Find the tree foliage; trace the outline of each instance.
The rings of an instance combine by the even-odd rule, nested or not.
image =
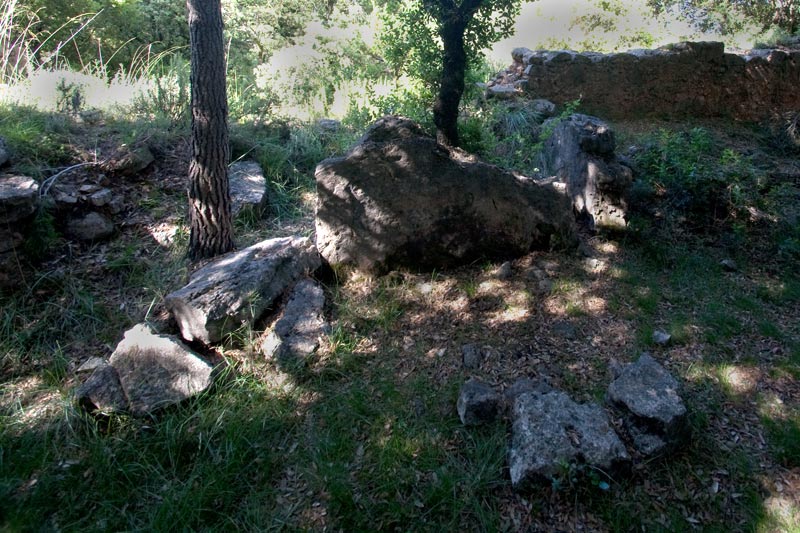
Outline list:
[[[724,34],[731,34],[742,30],[747,21],[760,25],[763,30],[773,26],[783,30],[790,34],[796,34],[800,29],[800,0],[727,0],[723,1],[713,0],[648,0],[656,14],[668,9],[678,9],[685,18],[704,31],[714,31]]]

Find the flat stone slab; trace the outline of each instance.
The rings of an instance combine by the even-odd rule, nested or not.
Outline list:
[[[273,302],[298,280],[321,265],[321,260],[312,241],[304,237],[287,237],[266,240],[239,251],[223,255],[195,272],[186,286],[168,295],[165,299],[165,305],[178,323],[183,338],[189,341],[197,340],[207,344],[218,342],[227,334],[246,324],[251,324],[271,306]]]
[[[102,214],[95,212],[90,212],[82,216],[71,219],[67,222],[66,231],[68,235],[74,239],[82,241],[97,241],[105,239],[113,235],[115,228],[114,223]]]
[[[0,177],[0,223],[13,223],[24,219],[34,214],[38,204],[38,197],[39,185],[34,179],[29,177],[16,175],[4,175]]]
[[[204,391],[211,385],[212,366],[173,336],[156,334],[145,324],[139,324],[127,331],[110,358],[109,364],[116,369],[122,389],[128,401],[128,408],[134,415],[142,415],[164,407],[178,403]]]
[[[636,362],[623,367],[619,375],[609,386],[607,396],[610,403],[623,411],[627,427],[637,449],[646,456],[653,455],[675,448],[687,438],[689,431],[686,406],[679,394],[679,383],[669,372],[648,354],[643,354]]]
[[[262,352],[269,358],[275,357],[283,360],[290,359],[302,363],[319,348],[320,338],[328,332],[329,328],[323,313],[325,301],[324,291],[318,283],[309,279],[305,279],[296,284],[292,291],[288,301],[275,325],[262,344]]]
[[[536,483],[549,483],[562,472],[565,464],[585,464],[599,469],[611,475],[627,468],[630,459],[623,443],[614,431],[604,410],[596,404],[577,404],[564,392],[554,391],[543,394],[535,393],[523,393],[516,398],[512,411],[512,432],[509,462],[512,485],[516,489],[524,489]]]
[[[128,402],[121,386],[117,370],[112,366],[104,362],[98,365],[90,376],[75,392],[75,397],[78,404],[87,411],[108,414],[128,410]]]
[[[259,164],[252,161],[238,161],[229,166],[229,187],[232,204],[232,216],[236,217],[242,210],[250,209],[257,216],[261,216],[268,208],[268,198],[266,192],[266,179]]]

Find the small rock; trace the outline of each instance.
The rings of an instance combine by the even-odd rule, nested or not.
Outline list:
[[[552,327],[552,331],[557,335],[565,339],[570,340],[574,340],[577,336],[575,327],[571,323],[564,321],[561,320],[553,322]]]
[[[543,279],[538,282],[537,286],[539,294],[548,294],[552,291],[553,287],[553,282],[548,279]]]
[[[131,150],[127,147],[123,147],[118,155],[109,164],[107,170],[109,171],[128,176],[134,176],[147,168],[155,159],[151,151],[145,146]]]
[[[464,344],[461,349],[463,366],[468,369],[475,369],[479,368],[483,358],[482,350],[475,344]]]
[[[729,272],[735,272],[739,269],[735,261],[731,259],[723,259],[720,263],[720,265],[724,271]]]
[[[325,300],[323,289],[316,281],[306,279],[299,282],[293,289],[281,316],[276,322],[272,330],[267,336],[262,345],[261,350],[268,358],[274,357],[285,360],[289,358],[294,361],[303,362],[319,348],[320,338],[327,333],[329,329],[328,324],[323,315]]]
[[[319,119],[316,123],[317,128],[320,132],[330,134],[336,133],[342,128],[341,122],[333,119]]]
[[[67,223],[66,231],[68,235],[74,239],[81,241],[98,241],[110,237],[114,232],[115,228],[113,222],[100,213],[94,212],[91,212],[81,217],[71,219]]]
[[[157,409],[180,402],[204,391],[211,385],[212,367],[174,336],[156,334],[145,324],[138,324],[126,332],[123,339],[117,346],[110,358],[109,363],[119,375],[119,381],[129,404],[129,410],[136,415],[145,415]]]
[[[99,190],[101,188],[97,185],[93,184],[83,184],[85,185],[81,185],[78,189],[78,193],[79,192],[83,194],[90,194],[95,192]]]
[[[512,411],[512,433],[509,460],[510,475],[513,487],[518,490],[526,489],[535,483],[550,483],[562,473],[565,465],[584,463],[610,475],[627,469],[630,460],[624,445],[614,431],[604,410],[595,404],[578,404],[563,392],[554,391],[543,394],[523,393],[516,398]]]
[[[512,267],[511,262],[507,261],[500,265],[500,266],[497,270],[495,275],[497,279],[504,280],[508,279],[512,277]]]
[[[678,393],[679,385],[675,378],[648,354],[643,354],[637,362],[627,365],[616,379],[608,387],[608,401],[623,411],[627,428],[634,440],[634,444],[643,455],[650,456],[675,449],[688,438],[689,429],[686,407]]]
[[[531,103],[533,110],[544,119],[552,117],[556,114],[556,104],[548,100],[544,99],[534,99]]]
[[[457,403],[457,410],[462,423],[466,426],[474,426],[493,422],[497,417],[500,411],[500,396],[492,387],[476,379],[472,378],[462,386]]]
[[[231,197],[231,203],[232,216],[236,217],[242,210],[250,209],[257,217],[262,215],[268,210],[268,197],[266,193],[266,179],[259,164],[252,161],[240,161],[230,165],[229,172],[229,186]]]
[[[670,334],[662,330],[654,330],[652,337],[654,343],[661,346],[666,346],[670,342],[671,338]]]
[[[95,192],[89,196],[89,201],[93,206],[97,207],[101,207],[110,203],[113,197],[112,191],[108,189],[100,189]]]

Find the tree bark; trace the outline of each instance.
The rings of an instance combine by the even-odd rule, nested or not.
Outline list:
[[[188,255],[192,259],[208,258],[230,251],[234,248],[230,197],[227,168],[230,157],[227,120],[228,114],[226,87],[226,76],[220,0],[187,0],[191,56],[192,155],[189,167],[189,200],[190,234]]]
[[[434,121],[437,128],[437,142],[451,146],[459,146],[459,139],[457,121],[460,102],[465,88],[465,75],[467,67],[467,59],[464,36],[467,27],[475,13],[485,0],[465,0],[458,6],[451,0],[444,0],[438,15],[440,28],[439,32],[443,43],[443,64],[440,87],[433,109]]]

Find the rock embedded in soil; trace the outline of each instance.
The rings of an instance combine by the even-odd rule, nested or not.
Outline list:
[[[463,366],[468,369],[478,369],[483,359],[483,353],[481,349],[478,345],[470,343],[463,345],[461,349]]]
[[[472,377],[462,386],[457,403],[457,409],[461,422],[466,426],[475,426],[494,422],[499,414],[501,409],[501,396],[490,386]]]
[[[102,214],[95,212],[90,212],[84,215],[72,218],[67,221],[66,232],[68,236],[76,240],[89,242],[103,240],[108,238],[114,233],[115,229],[114,223]]]
[[[244,210],[249,210],[257,216],[262,216],[268,209],[268,197],[266,193],[266,179],[260,165],[253,161],[241,161],[230,164],[229,173],[229,186],[231,197],[231,206],[232,216],[235,217]]]
[[[38,205],[38,197],[39,187],[36,181],[30,177],[15,175],[5,175],[0,177],[0,223],[4,224],[15,223],[26,219],[32,216],[35,212]]]
[[[318,349],[321,337],[329,332],[329,326],[324,317],[325,296],[322,287],[316,282],[308,278],[297,283],[291,292],[288,301],[271,331],[267,335],[261,347],[261,351],[269,358],[273,357],[285,361],[303,362]]]
[[[643,354],[636,362],[623,367],[619,375],[608,387],[608,401],[623,412],[626,427],[638,451],[646,457],[672,451],[685,442],[689,435],[687,410],[683,401],[679,394],[679,383],[674,377],[648,354]]]
[[[244,324],[253,324],[273,303],[281,295],[297,281],[320,266],[321,260],[312,242],[306,237],[287,237],[266,240],[242,250],[221,256],[193,273],[188,284],[165,297],[165,305],[177,321],[183,338],[189,341],[200,341],[206,344],[218,342]]]
[[[654,343],[661,346],[666,346],[670,342],[671,338],[670,334],[662,330],[654,330],[652,337]]]
[[[212,366],[174,336],[156,334],[145,324],[138,324],[126,332],[123,339],[117,346],[110,358],[109,363],[118,373],[119,381],[128,403],[128,408],[133,415],[144,415],[164,407],[178,403],[203,392],[212,384]]]
[[[550,483],[563,473],[564,465],[584,464],[591,468],[596,468],[612,476],[627,469],[630,459],[624,445],[614,431],[604,410],[596,404],[577,404],[566,393],[554,391],[543,394],[533,393],[523,393],[516,398],[512,411],[512,432],[509,459],[510,474],[513,487],[518,490],[524,490],[538,483]]]
[[[327,159],[319,164],[315,173],[317,185],[316,238],[320,253],[332,265],[352,265],[366,271],[387,271],[397,267],[420,269],[440,268],[464,264],[481,257],[506,259],[523,255],[533,249],[548,249],[553,245],[576,246],[575,229],[569,199],[553,186],[539,184],[483,162],[461,150],[446,148],[422,132],[418,125],[407,119],[387,117],[375,123],[358,143],[343,157]]]

